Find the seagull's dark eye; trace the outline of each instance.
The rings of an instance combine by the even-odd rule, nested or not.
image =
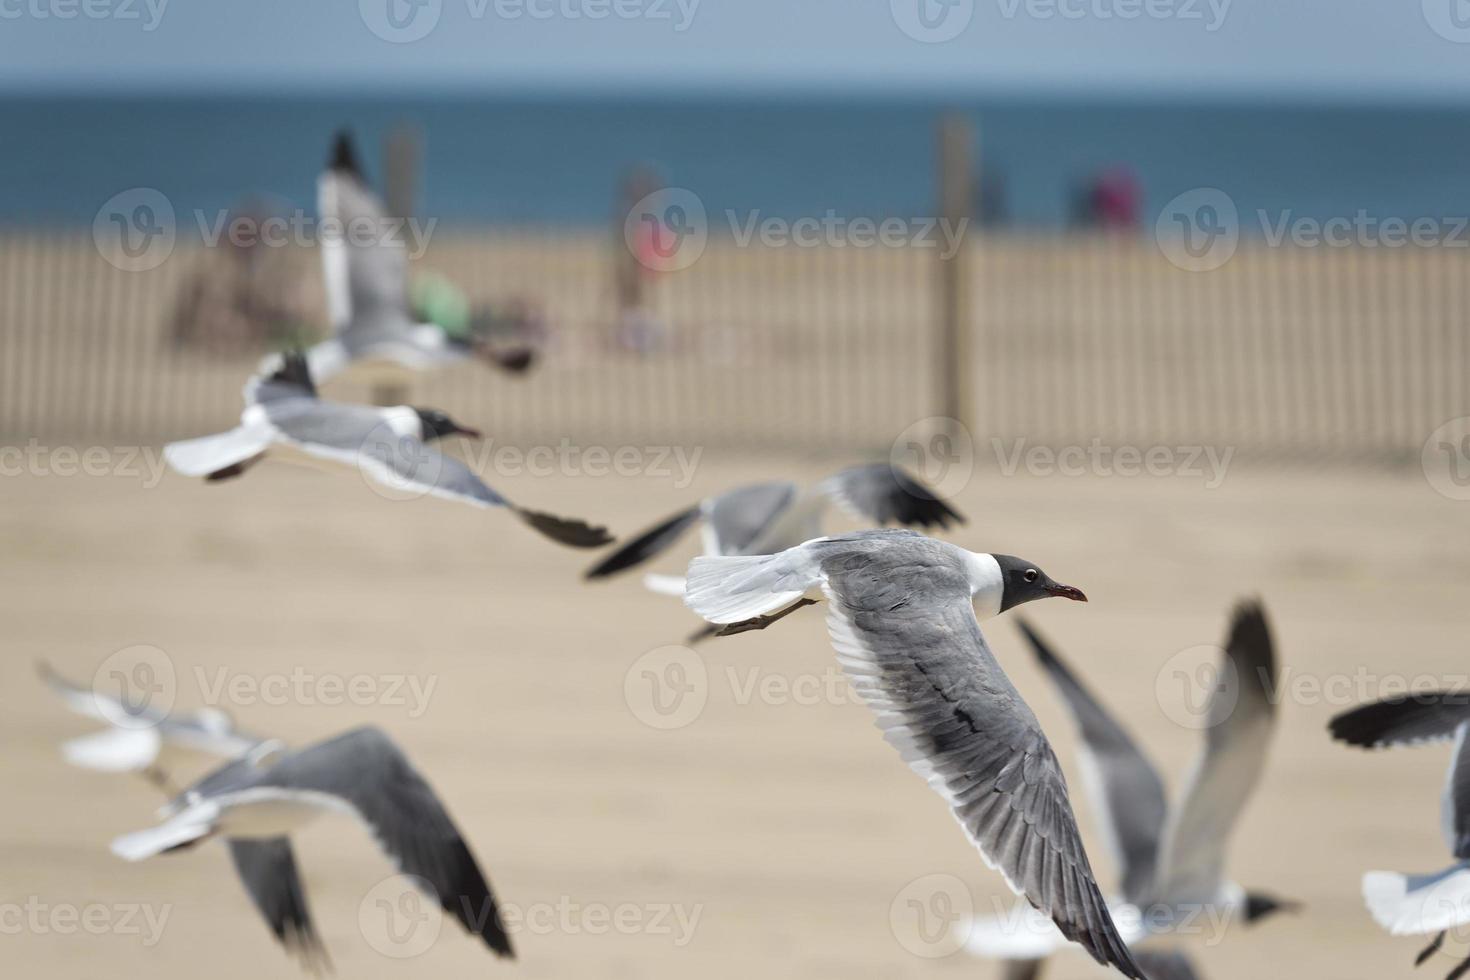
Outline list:
[[[1033,583],[1039,578],[1039,571],[1034,568],[1028,568],[1023,574],[1024,580],[1029,583]]]

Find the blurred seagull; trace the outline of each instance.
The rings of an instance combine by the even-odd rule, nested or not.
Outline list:
[[[239,426],[225,433],[167,444],[163,456],[171,467],[185,476],[202,476],[213,482],[237,476],[260,460],[272,445],[288,447],[312,457],[358,467],[367,477],[390,488],[428,494],[484,507],[503,507],[548,538],[565,545],[582,548],[596,547],[612,541],[605,529],[516,506],[486,485],[467,465],[426,445],[432,441],[455,433],[477,438],[480,433],[457,424],[441,411],[403,406],[384,408],[328,402],[318,398],[305,357],[297,353],[287,354],[274,374],[253,376],[244,389],[245,408]]]
[[[216,708],[202,708],[192,714],[167,714],[142,705],[126,704],[123,699],[75,684],[60,676],[43,660],[36,663],[40,677],[73,712],[108,725],[103,731],[69,740],[61,745],[64,758],[75,766],[99,771],[138,773],[168,793],[172,768],[190,756],[201,755],[232,760],[245,754],[262,740],[238,730],[228,714]]]
[[[909,526],[948,528],[951,523],[964,524],[964,519],[921,482],[899,468],[886,463],[854,465],[804,490],[794,482],[782,481],[742,486],[708,498],[658,524],[616,550],[586,573],[588,579],[605,578],[634,567],[667,550],[689,527],[701,522],[705,555],[763,555],[785,550],[819,535],[827,504],[835,502],[854,519],[877,525],[893,523]],[[664,575],[646,575],[643,584],[654,592],[683,596],[684,578]]]
[[[1233,612],[1219,675],[1206,715],[1205,743],[1178,804],[1170,810],[1159,774],[1125,730],[1026,621],[1017,621],[1045,672],[1064,699],[1081,736],[1080,763],[1092,808],[1122,876],[1120,900],[1112,905],[1130,943],[1173,932],[1208,907],[1229,916],[1239,912],[1250,925],[1275,912],[1296,908],[1295,904],[1260,892],[1249,892],[1224,878],[1223,869],[1229,835],[1258,783],[1276,718],[1272,698],[1279,674],[1273,644],[1262,605],[1243,601]],[[1018,970],[1028,961],[1039,971],[1041,961],[1061,943],[1061,937],[1045,923],[1028,922],[1022,909],[1019,929],[1015,916],[974,922],[966,946],[979,956],[1012,960]],[[1195,975],[1184,952],[1172,951],[1144,969],[1151,980]]]
[[[810,541],[770,556],[695,557],[689,568],[686,604],[706,619],[735,631],[764,628],[819,595],[829,600],[827,627],[838,658],[853,687],[877,714],[879,726],[907,763],[947,800],[969,839],[1009,885],[1098,960],[1135,979],[1144,976],[1114,924],[1090,868],[1070,804],[1063,772],[1041,727],[991,653],[977,621],[1045,596],[1087,601],[1081,590],[1055,582],[1036,565],[1011,556],[979,554],[905,530],[871,530]]]
[[[1393,935],[1436,935],[1431,944],[1416,957],[1418,966],[1442,947],[1448,931],[1470,922],[1470,748],[1466,748],[1470,724],[1470,696],[1463,691],[1443,691],[1373,702],[1334,717],[1328,726],[1333,737],[1348,744],[1371,749],[1419,745],[1435,742],[1454,742],[1441,808],[1443,835],[1456,862],[1443,871],[1413,875],[1375,870],[1364,875],[1362,886],[1365,901],[1375,920]],[[1456,980],[1470,972],[1470,958],[1448,973],[1449,980]]]
[[[173,795],[170,768],[186,755],[199,754],[230,760],[242,759],[274,743],[238,731],[226,713],[210,707],[189,715],[150,711],[66,681],[44,662],[37,663],[42,679],[77,713],[110,724],[109,730],[63,743],[63,754],[74,765],[100,771],[141,773],[166,794]],[[249,896],[276,938],[314,974],[331,966],[314,928],[290,843],[283,837],[272,839],[229,839],[231,859]]]
[[[269,742],[201,779],[161,811],[161,825],[114,839],[112,851],[130,862],[189,848],[217,835],[229,838],[237,869],[283,943],[317,959],[323,952],[306,914],[304,895],[291,858],[287,835],[324,813],[348,813],[360,819],[398,868],[499,956],[514,958],[492,891],[471,851],[431,787],[387,735],[374,728],[360,728],[294,752]]]
[[[528,347],[500,350],[476,339],[466,340],[452,336],[433,322],[418,322],[410,308],[408,292],[407,251],[404,236],[393,232],[401,223],[389,217],[381,201],[366,182],[349,133],[338,133],[328,165],[318,180],[318,212],[323,223],[332,223],[341,233],[321,236],[320,244],[328,309],[335,336],[312,347],[308,353],[311,372],[318,382],[326,382],[355,361],[388,361],[412,370],[427,370],[477,357],[516,374],[529,368],[535,353]]]

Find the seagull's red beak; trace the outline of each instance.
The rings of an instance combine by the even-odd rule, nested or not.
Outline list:
[[[1051,596],[1066,598],[1074,601],[1087,602],[1087,597],[1081,590],[1071,586],[1063,585],[1056,583],[1052,583],[1045,587],[1046,592]]]
[[[456,424],[454,431],[458,434],[465,436],[472,439],[479,439],[483,437],[481,431],[471,428],[463,427]]]

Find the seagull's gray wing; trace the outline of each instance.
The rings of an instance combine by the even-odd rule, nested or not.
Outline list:
[[[1118,722],[1110,715],[1028,623],[1018,616],[1016,623],[1029,641],[1041,665],[1066,702],[1082,736],[1081,756],[1083,780],[1100,824],[1122,871],[1122,895],[1127,902],[1139,902],[1152,882],[1167,808],[1163,784],[1156,770]]]
[[[707,522],[714,539],[714,548],[710,553],[722,555],[743,555],[796,500],[797,486],[788,480],[741,487],[725,492],[710,500],[707,509]]]
[[[849,467],[823,482],[820,489],[831,497],[855,519],[877,525],[895,524],[910,526],[947,528],[953,523],[963,525],[966,521],[925,485],[902,469],[887,463],[874,463]]]
[[[1368,748],[1397,747],[1452,740],[1460,726],[1470,718],[1470,693],[1463,691],[1440,691],[1411,695],[1369,703],[1335,716],[1328,725],[1333,738],[1351,745]]]
[[[1200,980],[1188,956],[1180,950],[1140,950],[1135,953],[1136,962],[1143,968],[1147,980]]]
[[[513,956],[510,941],[502,926],[494,896],[471,851],[431,787],[385,734],[374,728],[360,728],[289,755],[270,768],[256,781],[259,788],[327,794],[343,801],[359,815],[403,873],[424,879],[443,908],[500,956]]]
[[[374,332],[410,326],[407,286],[407,249],[400,222],[390,222],[383,204],[367,184],[357,165],[352,146],[345,134],[338,137],[331,162],[318,179],[318,210],[325,227],[342,233],[320,235],[324,278],[333,328],[340,333]]]
[[[87,688],[70,681],[56,672],[46,660],[36,660],[36,668],[39,676],[53,692],[60,696],[67,707],[74,712],[89,718],[111,724],[112,720],[98,706],[98,694],[91,688]],[[114,699],[108,699],[113,701],[118,710],[122,710],[122,704]]]
[[[486,484],[467,465],[416,438],[397,434],[386,421],[381,411],[365,406],[316,401],[304,406],[293,403],[288,411],[271,412],[269,417],[280,435],[307,453],[358,467],[364,475],[395,491],[427,494],[483,507],[507,507],[529,526],[558,543],[581,548],[602,546],[612,540],[604,528],[514,505]]]
[[[587,579],[603,578],[637,566],[668,549],[680,536],[702,516],[703,510],[702,505],[696,505],[666,519],[625,544],[585,573]]]
[[[282,837],[253,839],[232,838],[228,842],[231,857],[237,872],[252,901],[279,942],[310,971],[317,974],[330,970],[330,961],[313,924],[289,839]]]
[[[873,537],[809,543],[819,557],[830,606],[827,625],[839,658],[855,689],[876,713],[886,738],[949,804],[969,838],[1012,887],[1101,963],[1113,965],[1130,978],[1142,976],[1118,933],[1089,866],[1060,765],[1037,720],[992,655],[976,622],[967,575],[957,549],[921,536]]]
[[[318,395],[309,364],[308,355],[298,351],[286,351],[269,355],[262,360],[259,371],[248,379],[243,390],[243,398],[247,405],[262,404],[293,399],[315,399]]]
[[[1456,731],[1454,752],[1452,756],[1443,793],[1442,806],[1442,824],[1447,845],[1458,860],[1470,860],[1470,738],[1466,738],[1470,730],[1470,720],[1466,720]]]
[[[1260,778],[1274,725],[1277,666],[1270,630],[1261,604],[1243,601],[1234,612],[1218,680],[1209,702],[1204,747],[1192,770],[1186,788],[1170,816],[1165,833],[1153,899],[1167,903],[1214,902],[1223,883],[1224,858],[1230,834]]]

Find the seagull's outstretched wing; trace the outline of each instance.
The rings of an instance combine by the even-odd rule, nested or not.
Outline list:
[[[1122,872],[1122,896],[1128,902],[1138,902],[1152,883],[1167,808],[1164,787],[1156,769],[1113,716],[1109,714],[1025,619],[1017,617],[1017,625],[1030,643],[1038,659],[1067,704],[1080,732],[1083,780],[1095,813]]]
[[[839,659],[856,691],[877,714],[879,726],[910,766],[947,800],[966,834],[1017,893],[1051,918],[1063,935],[1083,946],[1096,959],[1135,979],[1143,976],[1115,926],[1092,873],[1072,810],[1062,769],[1039,724],[989,650],[974,614],[967,575],[956,552],[939,542],[914,536],[881,540],[875,548],[841,539],[804,545],[817,551],[829,603],[828,628]]]
[[[314,927],[290,842],[286,837],[250,839],[238,838],[228,840],[231,857],[238,874],[254,905],[264,918],[276,939],[310,971],[316,974],[330,971],[330,960]]]
[[[746,554],[761,544],[761,540],[795,503],[799,488],[788,480],[737,487],[710,499],[706,508],[709,537],[705,550],[706,554],[731,555]]]
[[[932,490],[902,469],[887,463],[874,463],[849,467],[823,482],[820,487],[855,519],[875,525],[895,524],[907,526],[948,528],[952,523],[962,525],[966,521]]]
[[[1233,615],[1218,682],[1208,705],[1204,748],[1192,769],[1185,791],[1169,817],[1152,899],[1171,903],[1215,901],[1221,884],[1229,835],[1260,779],[1276,715],[1274,699],[1277,693],[1278,671],[1271,633],[1261,604],[1251,601],[1239,604]]]
[[[587,579],[604,578],[637,566],[665,551],[691,526],[699,520],[703,511],[703,505],[695,505],[668,518],[629,541],[584,573]]]
[[[1328,725],[1333,738],[1358,747],[1375,748],[1407,746],[1453,740],[1460,725],[1470,720],[1470,691],[1441,691],[1411,695],[1369,703],[1335,716]]]
[[[316,402],[306,410],[293,410],[271,418],[281,436],[308,454],[358,467],[365,476],[394,491],[409,494],[426,494],[483,507],[505,507],[538,532],[561,544],[582,548],[602,546],[612,540],[604,528],[519,507],[485,484],[466,464],[415,438],[397,435],[376,410],[363,406]]]
[[[327,167],[318,179],[318,211],[323,222],[343,233],[321,236],[320,249],[332,328],[339,332],[409,325],[407,286],[407,244],[389,221],[385,207],[365,181],[351,137],[346,132],[337,135]]]
[[[403,873],[425,880],[444,910],[501,956],[513,956],[510,940],[503,927],[493,894],[470,849],[430,786],[386,734],[374,728],[360,728],[290,755],[271,768],[251,791],[270,790],[328,794],[345,802],[360,816]]]

